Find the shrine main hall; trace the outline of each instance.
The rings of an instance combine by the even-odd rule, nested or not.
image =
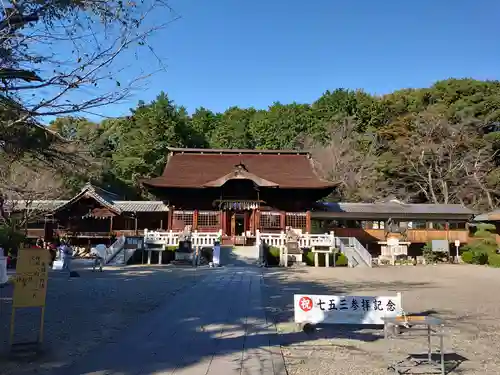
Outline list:
[[[258,229],[262,232],[279,232],[288,227],[311,233],[311,223],[310,210],[315,202],[329,195],[335,187],[334,183],[321,179],[315,171],[313,160],[308,152],[300,151],[287,151],[220,149],[200,149],[170,148],[168,159],[162,175],[142,182],[157,198],[163,200],[170,209],[168,224],[164,229],[179,231],[191,224],[192,229],[202,232],[216,232],[221,229],[226,241],[236,244],[249,244]]]

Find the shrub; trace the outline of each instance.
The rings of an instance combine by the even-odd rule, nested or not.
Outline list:
[[[304,262],[305,262],[307,266],[314,266],[314,254],[312,251],[308,250],[307,249],[304,253]],[[320,256],[319,262],[321,266],[321,264],[322,260]],[[324,264],[324,259],[323,261],[323,266]]]
[[[488,253],[484,251],[478,250],[467,250],[462,253],[462,261],[469,264],[483,265],[488,263],[489,257]]]
[[[342,253],[337,253],[336,256],[336,266],[347,266],[348,264],[348,260],[346,256]]]
[[[500,255],[495,253],[496,254],[489,254],[488,257],[488,264],[493,267],[497,267],[500,268]]]
[[[472,258],[473,264],[483,265],[488,263],[488,254],[485,252],[480,251],[476,251],[474,252],[473,253],[473,260]]]
[[[474,255],[472,251],[463,251],[461,255],[461,257],[462,261],[469,264],[473,264],[473,257]]]
[[[335,265],[338,266],[347,266],[348,262],[346,257],[343,253],[338,252],[334,254],[329,254],[329,265],[332,266],[334,265],[333,258],[335,254]],[[304,262],[309,266],[314,266],[314,254],[313,252],[309,250],[304,255]],[[325,254],[320,253],[319,258],[319,267],[324,267],[325,265]]]
[[[266,257],[267,263],[270,266],[274,266],[279,265],[280,255],[280,249],[276,247],[270,247],[266,245],[265,244],[264,251],[264,256]]]
[[[475,264],[488,264],[495,267],[500,266],[500,256],[496,253],[497,245],[494,231],[495,231],[494,225],[488,224],[478,224],[477,230],[474,234],[475,239],[464,247],[465,252],[469,252],[473,255],[470,263]],[[469,257],[470,258],[468,254],[465,258]]]
[[[432,245],[428,243],[423,248],[423,256],[426,262],[426,264],[430,264],[437,263],[440,259],[440,254],[436,252],[432,251]]]
[[[0,225],[0,247],[3,247],[5,252],[11,256],[17,256],[17,252],[22,243],[26,240],[26,236],[22,232],[18,230],[14,224],[10,223],[5,223]]]

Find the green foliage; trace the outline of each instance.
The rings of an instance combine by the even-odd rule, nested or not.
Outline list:
[[[500,254],[493,253],[489,253],[491,254],[488,254],[488,264],[493,267],[499,268],[500,266]]]
[[[479,238],[483,238],[487,239],[488,238],[492,238],[492,235],[495,233],[496,229],[495,225],[487,223],[482,223],[477,225],[477,229],[475,233],[474,232],[474,237]]]
[[[333,267],[334,263],[333,259],[335,255],[335,266],[339,267],[343,267],[348,265],[348,261],[346,256],[343,253],[337,252],[333,254],[329,254],[329,265]],[[314,266],[314,252],[310,251],[305,252],[304,262],[309,266]],[[325,262],[325,254],[319,254],[319,259],[318,257],[320,267],[325,267],[326,263]]]
[[[276,247],[269,247],[265,246],[264,251],[266,257],[267,263],[270,266],[274,266],[279,265],[280,257],[280,249]]]
[[[463,253],[462,251],[461,257],[462,261],[469,264],[473,264],[474,253],[471,251],[464,251]]]
[[[474,240],[463,247],[462,260],[467,263],[483,265],[488,264],[496,267],[500,266],[500,256],[496,253],[497,245],[495,237],[495,233],[496,229],[494,225],[490,224],[479,224],[476,231],[473,236]]]
[[[336,256],[337,256],[336,261],[336,266],[347,266],[348,264],[348,260],[346,256],[342,253],[337,253]]]
[[[446,252],[436,252],[432,251],[432,244],[430,243],[426,243],[422,249],[423,251],[423,256],[427,264],[431,264],[448,261],[448,253]]]
[[[0,247],[4,248],[5,251],[10,255],[16,255],[18,250],[20,246],[26,239],[25,235],[21,232],[13,225],[9,223],[5,223],[0,225]]]
[[[489,256],[487,252],[485,251],[481,251],[480,249],[477,249],[473,250],[467,250],[462,253],[461,258],[462,256],[462,261],[469,264],[484,265],[489,263]]]
[[[426,243],[423,248],[423,256],[425,260],[426,264],[432,264],[437,262],[438,260],[438,258],[435,251],[434,253],[432,250],[432,246],[430,243]]]
[[[407,201],[438,203],[464,203],[480,210],[492,210],[500,199],[500,125],[500,84],[496,81],[479,81],[468,79],[449,79],[424,89],[403,89],[384,96],[373,96],[362,91],[339,89],[327,91],[312,104],[283,104],[276,101],[266,110],[232,107],[221,113],[215,113],[203,107],[196,109],[191,116],[162,92],[152,103],[140,102],[127,117],[106,120],[99,124],[75,117],[59,118],[50,127],[87,147],[98,166],[84,175],[68,176],[68,184],[76,188],[89,181],[127,197],[144,196],[139,179],[160,175],[167,159],[168,147],[280,149],[311,149],[317,162],[318,170],[325,178],[342,182],[330,199],[369,201],[394,196]],[[433,179],[433,185],[427,182],[428,175]]]

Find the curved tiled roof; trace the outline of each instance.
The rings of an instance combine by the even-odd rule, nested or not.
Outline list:
[[[7,201],[6,207],[8,211],[22,211],[26,209],[31,210],[40,211],[48,213],[54,213],[70,206],[83,198],[89,198],[93,199],[103,206],[118,215],[124,212],[163,212],[168,211],[168,206],[162,201],[133,201],[117,200],[118,195],[90,184],[86,184],[79,193],[69,200],[34,200],[30,201],[26,200]]]
[[[315,189],[332,188],[337,184],[320,179],[315,172],[309,155],[305,152],[283,151],[235,150],[227,150],[173,149],[165,168],[162,176],[143,181],[146,186],[180,188],[200,188],[229,174],[239,165],[243,165],[249,173],[261,179],[273,182],[279,188]]]
[[[474,211],[460,204],[410,204],[391,201],[383,203],[352,203],[348,202],[328,203],[318,203],[311,214],[312,218],[335,217],[349,217],[368,218],[383,215],[390,216],[396,218],[401,218],[415,216],[424,216],[428,215],[448,217],[450,220],[454,217],[473,217]]]

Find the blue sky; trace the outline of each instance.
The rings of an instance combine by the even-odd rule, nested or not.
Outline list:
[[[161,56],[166,57],[167,71],[158,73],[145,89],[125,103],[99,109],[98,113],[108,116],[122,116],[141,99],[149,102],[163,89],[177,104],[186,106],[190,112],[201,106],[217,111],[222,111],[231,106],[265,108],[274,102],[312,102],[326,90],[340,87],[353,89],[360,88],[372,93],[381,94],[408,87],[426,87],[438,80],[454,77],[472,77],[480,79],[500,79],[500,22],[500,0],[380,0],[316,0],[308,2],[301,0],[171,0],[171,5],[182,17],[154,37],[151,43]],[[154,64],[147,56],[136,64]],[[126,74],[132,76],[137,73],[131,67]],[[156,22],[167,16],[158,13]]]

